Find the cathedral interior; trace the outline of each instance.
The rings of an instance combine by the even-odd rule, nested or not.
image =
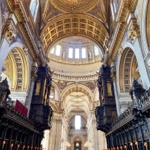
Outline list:
[[[0,150],[150,150],[150,0],[0,0]]]

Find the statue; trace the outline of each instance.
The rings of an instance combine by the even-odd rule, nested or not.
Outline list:
[[[131,98],[133,101],[134,103],[134,95],[138,106],[139,107],[141,107],[141,105],[143,101],[144,94],[146,91],[142,86],[142,85],[138,83],[138,81],[134,79],[134,80],[131,87],[129,94],[130,94]]]
[[[10,94],[10,92],[8,82],[6,77],[0,84],[0,104],[5,104],[9,94]]]

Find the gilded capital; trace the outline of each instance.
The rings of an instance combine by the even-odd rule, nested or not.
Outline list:
[[[131,18],[130,22],[129,23],[129,28],[128,26],[129,29],[128,36],[132,43],[134,42],[136,38],[140,36],[140,33],[139,26],[138,26],[136,18]]]
[[[14,39],[15,39],[16,35],[15,31],[11,25],[9,24],[5,26],[3,31],[3,35],[7,40],[10,44]]]

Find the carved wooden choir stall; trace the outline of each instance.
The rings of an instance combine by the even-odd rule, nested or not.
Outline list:
[[[110,67],[106,66],[102,66],[100,70],[98,81],[98,85],[100,100],[100,106],[97,107],[95,111],[96,118],[97,124],[97,130],[105,131],[106,135],[107,142],[108,148],[110,150],[149,150],[150,148],[150,130],[148,127],[148,118],[150,118],[150,90],[146,91],[138,82],[139,81],[134,80],[129,94],[131,95],[132,103],[132,105],[122,114],[118,117],[115,118],[115,100],[112,82],[111,75]]]
[[[51,73],[48,67],[46,66],[42,66],[38,68],[37,77],[35,83],[31,105],[30,114],[28,118],[25,113],[20,111],[20,107],[19,109],[14,107],[12,103],[10,101],[12,100],[7,96],[11,93],[10,92],[6,78],[3,82],[0,83],[0,150],[40,150],[41,148],[41,141],[43,137],[43,131],[51,127],[50,123],[51,121],[52,114],[52,110],[48,103],[51,85]],[[18,102],[20,105],[21,109],[27,109],[23,105]]]

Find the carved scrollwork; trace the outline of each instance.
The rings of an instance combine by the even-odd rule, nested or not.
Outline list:
[[[8,25],[6,25],[3,31],[3,35],[7,40],[9,43],[13,42],[14,38],[15,40],[16,34],[13,28],[9,23]]]
[[[133,43],[138,36],[140,36],[140,32],[139,27],[137,24],[137,22],[136,18],[132,18],[130,21],[129,25],[129,29],[128,36],[132,43]]]

